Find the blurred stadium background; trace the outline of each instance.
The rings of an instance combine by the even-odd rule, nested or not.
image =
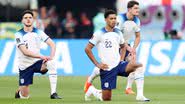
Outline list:
[[[103,14],[104,10],[108,8],[116,10],[120,13],[126,12],[126,5],[129,0],[54,0],[0,0],[0,76],[0,93],[0,103],[21,104],[29,104],[36,103],[40,104],[63,103],[73,104],[92,103],[98,103],[97,101],[89,102],[84,102],[83,95],[83,85],[86,79],[86,76],[92,72],[94,66],[87,57],[84,51],[85,46],[93,32],[105,25]],[[149,104],[172,104],[176,103],[181,104],[185,104],[184,96],[185,97],[184,81],[185,79],[185,40],[185,0],[136,0],[140,2],[141,36],[142,40],[137,51],[138,56],[138,61],[143,63],[146,69],[145,94],[153,101]],[[15,48],[14,43],[14,33],[22,27],[20,18],[20,14],[26,9],[30,9],[34,11],[35,17],[35,21],[34,25],[47,33],[55,42],[57,47],[56,58],[58,73],[60,77],[59,78],[58,90],[64,98],[63,100],[53,101],[49,99],[46,93],[49,93],[49,84],[46,77],[36,76],[34,85],[31,88],[32,98],[27,101],[23,100],[14,100],[14,92],[18,85],[17,81],[18,73]],[[119,78],[118,89],[113,94],[113,101],[109,104],[117,104],[122,103],[133,104],[137,103],[134,96],[125,96],[123,92],[126,81],[125,79]],[[42,48],[42,54],[49,54],[49,48],[43,43]],[[99,87],[99,79],[94,84]],[[42,90],[37,90],[42,88]]]

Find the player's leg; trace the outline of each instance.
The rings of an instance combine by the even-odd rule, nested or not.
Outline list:
[[[29,97],[29,85],[33,83],[33,78],[34,70],[33,69],[34,65],[33,65],[29,67],[24,70],[19,70],[19,86],[20,86],[18,90],[17,90],[15,94],[15,98],[28,99]]]
[[[149,101],[151,100],[147,98],[143,95],[144,83],[144,71],[143,67],[139,67],[141,68],[137,68],[135,72],[135,80],[136,84],[137,92],[136,100],[141,101]]]
[[[103,101],[111,101],[112,94],[112,90],[102,90],[102,95]]]
[[[98,100],[103,101],[102,98],[102,91],[97,89],[92,85],[91,85],[85,94],[85,101],[91,101],[90,96],[92,95]]]
[[[103,101],[110,101],[112,96],[112,89],[115,89],[116,87],[117,77],[119,69],[119,65],[109,71],[104,70],[100,70],[101,87],[102,89],[102,97]]]
[[[88,89],[92,84],[93,80],[100,75],[100,69],[96,67],[93,69],[93,71],[89,77],[87,79],[84,86],[84,92],[86,93]]]
[[[88,82],[91,83],[92,83],[94,79],[100,75],[100,69],[97,67],[96,66],[93,70],[93,71],[89,77],[88,78]]]
[[[134,72],[137,68],[142,67],[142,64],[132,62],[131,60],[130,63],[129,61],[125,69],[125,72],[129,74],[132,72]]]
[[[49,70],[49,77],[50,83],[51,93],[50,98],[53,99],[61,99],[61,96],[60,98],[56,92],[57,82],[57,73],[55,65],[55,62],[53,60],[45,62],[42,61],[44,60],[40,60],[35,63],[36,64],[37,64],[34,69],[34,72],[44,74]]]
[[[19,95],[21,99],[28,99],[29,97],[29,86],[28,85],[26,86],[20,86],[19,90],[20,89],[18,92]]]
[[[98,100],[103,101],[110,101],[112,96],[112,88],[113,90],[116,86],[116,78],[113,78],[113,81],[111,80],[112,78],[109,80],[105,80],[101,78],[101,84],[102,90],[98,90],[92,85],[91,85],[85,94],[85,99],[86,101],[90,101],[91,100],[90,97],[91,95],[95,96]],[[105,76],[108,74],[104,74]],[[112,82],[114,83],[111,83]],[[112,85],[109,85],[110,84]]]
[[[132,85],[134,81],[135,75],[134,77],[134,72],[131,72],[127,78],[127,83],[125,91],[125,94],[135,94],[135,93],[132,89]],[[131,55],[128,50],[127,52],[126,50],[126,55],[125,59],[126,61],[130,61],[133,60],[133,56],[132,58]]]
[[[127,78],[127,83],[125,91],[125,94],[135,94],[135,93],[132,89],[132,85],[135,79],[135,74],[134,73],[136,72],[131,72]]]
[[[48,68],[49,72],[49,78],[51,91],[51,95],[50,98],[53,99],[61,99],[60,95],[59,97],[57,93],[56,94],[57,82],[57,72],[55,64],[55,61],[53,60],[49,60],[51,61],[48,61],[45,63],[46,67],[47,70]],[[43,70],[45,66],[44,65],[43,63]]]

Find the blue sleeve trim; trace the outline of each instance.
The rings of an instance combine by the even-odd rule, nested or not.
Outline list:
[[[95,45],[93,42],[89,40],[89,43]]]
[[[17,47],[19,48],[20,45],[26,45],[23,43],[19,44]]]
[[[46,42],[49,38],[49,37],[45,39],[44,42]]]

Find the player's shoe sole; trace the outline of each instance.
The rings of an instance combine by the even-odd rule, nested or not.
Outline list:
[[[53,93],[50,97],[52,99],[62,99],[62,97],[58,96],[58,94],[57,93]]]
[[[125,94],[130,95],[135,95],[135,93],[131,88],[128,88],[125,90]]]

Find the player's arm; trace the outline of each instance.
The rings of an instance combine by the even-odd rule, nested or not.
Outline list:
[[[103,63],[98,63],[98,62],[95,58],[93,54],[92,49],[95,45],[99,43],[101,38],[100,39],[101,34],[98,33],[100,32],[95,32],[92,37],[89,41],[89,42],[86,47],[85,50],[85,51],[87,55],[93,63],[93,64],[99,68],[99,69],[103,69],[103,70],[108,68],[108,65],[107,65]]]
[[[43,32],[44,31],[39,30],[39,33],[41,37],[42,41],[44,41],[49,47],[50,45],[51,50],[50,48],[50,59],[48,60],[52,60],[53,59],[55,55],[56,49],[55,43],[53,41],[48,35]]]
[[[45,41],[47,44],[48,45],[51,47],[50,56],[50,57],[52,60],[55,55],[56,50],[56,46],[54,42],[53,43],[52,39],[49,38]]]
[[[134,47],[135,51],[138,46],[140,42],[140,32],[136,32],[135,35],[135,39],[133,49]]]
[[[120,47],[120,57],[121,55],[120,61],[124,61],[124,60],[126,53],[126,48],[124,44],[121,44]]]
[[[98,62],[95,58],[93,54],[92,49],[94,46],[92,43],[88,43],[85,49],[85,51],[87,55],[96,67],[98,67],[98,68],[103,70],[108,68],[108,65],[107,64],[99,63]]]
[[[25,45],[19,45],[18,47],[22,53],[26,56],[34,58],[39,58],[45,60],[47,60],[47,57],[43,56],[42,56],[39,54],[37,54],[33,52],[28,50]]]
[[[87,55],[96,67],[98,64],[98,62],[95,58],[92,52],[92,48],[95,46],[91,43],[88,43],[85,49],[85,51]]]
[[[24,41],[21,33],[17,32],[15,35],[16,47],[18,47],[22,53],[26,56],[34,58],[39,58],[44,60],[47,61],[47,57],[43,56],[42,56],[39,54],[37,54],[29,50],[28,49],[26,43]]]
[[[140,24],[141,24],[139,18],[137,18],[136,21],[137,26],[133,29],[135,29],[135,39],[133,49],[134,47],[135,51],[138,46],[140,42],[140,29],[141,31]]]
[[[128,47],[128,44],[122,36],[123,36],[122,32],[120,32],[121,36],[120,34],[120,44],[119,42],[120,46],[120,61],[124,61],[125,55],[126,55],[126,51]]]

